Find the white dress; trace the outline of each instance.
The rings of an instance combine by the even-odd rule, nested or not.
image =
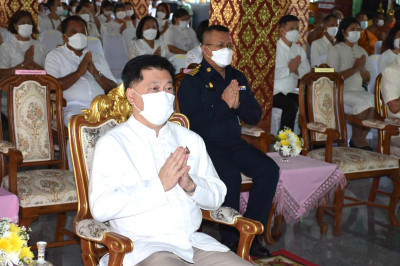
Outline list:
[[[390,64],[396,59],[397,55],[391,49],[387,49],[385,52],[380,55],[378,62],[378,69],[379,73],[382,73],[386,67]]]
[[[104,14],[100,14],[100,15],[96,17],[98,18],[101,25],[105,23],[107,23],[107,18]],[[110,21],[114,20],[112,19],[112,17]]]
[[[332,43],[327,39],[325,35],[323,37],[319,39],[312,42],[310,53],[311,62],[311,66],[314,67],[326,62],[327,57],[329,49],[332,47]]]
[[[185,51],[189,51],[199,45],[199,42],[193,29],[190,27],[183,29],[182,29],[175,25],[170,25],[168,29],[162,36],[165,41],[168,45],[172,45],[176,47]]]
[[[92,36],[95,37],[100,38],[100,34],[95,23],[93,22],[87,22],[88,32],[88,36]]]
[[[359,114],[369,108],[374,107],[374,96],[366,91],[362,86],[363,80],[360,71],[358,71],[351,76],[344,80],[344,85],[343,96],[345,111],[353,115]],[[360,58],[363,54],[368,59],[368,54],[363,48],[356,44],[352,47],[348,46],[343,41],[333,46],[329,51],[327,60],[327,64],[335,69],[336,72],[341,72],[349,69],[353,67],[356,58]],[[366,62],[365,67],[372,77],[370,66]]]
[[[161,56],[168,58],[170,57],[170,53],[168,49],[168,47],[164,41],[159,39],[158,40],[154,40],[154,48],[151,48],[148,44],[144,39],[138,39],[133,41],[130,43],[129,52],[129,56],[128,54],[129,59],[131,59],[141,55],[148,54],[153,55],[156,50],[160,47],[161,47]]]
[[[119,23],[113,20],[109,22],[102,25],[101,28],[102,28],[101,30],[103,33],[103,27],[106,29],[104,30],[110,34],[120,33],[121,35],[121,28],[123,24],[124,23]],[[127,21],[126,24],[126,29],[131,27],[134,28],[132,21]]]

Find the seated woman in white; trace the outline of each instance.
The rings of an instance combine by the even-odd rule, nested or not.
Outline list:
[[[81,3],[77,6],[76,10],[76,14],[82,18],[86,22],[88,31],[88,36],[92,36],[95,37],[100,38],[100,34],[95,23],[90,21],[90,3],[86,2],[87,3]]]
[[[196,37],[196,34],[192,28],[188,24],[190,17],[188,13],[185,9],[179,9],[173,14],[172,24],[167,31],[163,36],[164,39],[168,45],[170,52],[177,54],[185,54],[192,49],[196,47],[199,43]]]
[[[98,15],[97,17],[101,25],[105,24],[103,23],[108,23],[114,19],[111,17],[113,9],[113,4],[109,1],[103,1],[101,5],[99,17]]]
[[[363,82],[368,82],[371,77],[369,64],[365,64],[368,56],[367,52],[357,44],[360,37],[361,26],[358,20],[352,17],[341,20],[336,38],[337,42],[328,52],[327,64],[332,67],[343,76],[344,80],[343,97],[345,112],[355,116],[361,120],[372,119],[374,116],[374,96],[366,91],[362,86]],[[350,142],[350,147],[356,147],[371,151],[372,149],[366,139],[369,130],[368,128],[352,125],[352,136]]]
[[[169,20],[170,14],[170,7],[168,3],[161,3],[157,5],[156,12],[156,18],[157,20],[160,33],[162,35],[168,30],[170,22]]]
[[[396,58],[400,51],[400,25],[396,24],[390,31],[388,35],[388,36],[384,42],[384,46],[387,50],[380,55],[378,62],[378,69],[379,73],[382,73],[386,67],[392,63]]]
[[[132,3],[130,2],[126,2],[124,3],[126,10],[126,22],[127,24],[132,23],[132,26],[136,29],[139,21],[136,17],[134,10],[134,7]]]
[[[115,16],[115,20],[114,21],[110,21],[107,26],[103,23],[102,27],[106,26],[106,31],[110,34],[115,34],[117,33],[122,34],[123,31],[129,27],[133,27],[133,25],[132,21],[127,21],[126,18],[126,9],[124,4],[119,3],[114,6],[113,12]],[[103,32],[103,28],[101,31]]]
[[[149,54],[152,55],[157,55],[169,58],[170,54],[167,46],[164,41],[159,39],[160,33],[158,29],[157,21],[154,17],[146,16],[139,22],[136,34],[137,39],[131,42],[129,52],[129,59],[131,59],[141,55]]]

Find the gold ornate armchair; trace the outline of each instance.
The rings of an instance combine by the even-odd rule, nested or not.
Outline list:
[[[367,201],[350,197],[344,195],[344,189],[337,188],[333,206],[321,207],[317,213],[319,222],[323,223],[322,218],[325,209],[334,209],[332,214],[335,218],[334,235],[341,235],[341,224],[342,208],[360,205],[365,205],[387,209],[390,223],[395,226],[400,226],[395,214],[395,208],[400,194],[399,171],[399,160],[385,154],[347,147],[346,120],[358,125],[385,131],[384,145],[388,145],[391,135],[397,135],[397,129],[393,126],[387,125],[376,116],[377,119],[360,121],[353,116],[344,113],[343,96],[343,79],[341,75],[335,72],[327,72],[317,73],[313,71],[302,78],[300,82],[299,91],[300,123],[304,140],[304,155],[338,165],[345,175],[348,182],[353,182],[358,179],[371,178],[378,183],[381,176],[387,176],[393,181],[393,190],[390,194],[390,203],[386,205],[376,203],[371,195],[376,195],[376,188],[371,187],[370,196]],[[312,145],[325,145],[325,148],[310,150]],[[351,203],[344,203],[344,199],[352,201]]]
[[[71,232],[64,230],[66,212],[77,210],[77,197],[73,173],[67,169],[65,133],[63,124],[62,101],[62,89],[60,83],[53,77],[46,75],[29,75],[19,76],[15,75],[5,79],[0,82],[1,91],[7,94],[8,123],[10,142],[3,140],[3,135],[1,130],[0,150],[2,167],[0,179],[2,187],[17,195],[20,201],[19,220],[19,225],[28,227],[42,214],[58,213],[58,217],[55,238],[55,242],[47,244],[52,247],[76,243],[78,238]],[[53,134],[51,128],[51,122],[54,114],[55,119],[53,124],[57,129],[57,134]],[[50,94],[54,94],[55,102],[54,109],[50,103]],[[63,240],[63,235],[71,236],[72,240]],[[34,170],[22,171],[24,167],[34,168]],[[58,153],[53,147],[58,143]],[[10,157],[6,165],[5,156]]]
[[[82,258],[85,265],[97,265],[101,257],[109,251],[109,265],[121,265],[124,257],[124,254],[133,250],[134,244],[130,239],[112,232],[108,226],[93,219],[90,212],[88,202],[88,188],[90,173],[90,168],[96,143],[100,137],[119,124],[127,120],[132,113],[131,107],[126,98],[123,83],[117,88],[113,89],[108,95],[97,96],[92,103],[90,109],[83,111],[83,115],[73,116],[69,122],[69,137],[78,195],[78,210],[74,222],[75,234],[79,236],[81,240]],[[248,261],[252,261],[249,255],[250,247],[255,235],[263,233],[263,227],[261,223],[243,217],[236,211],[230,208],[222,207],[215,211],[208,211],[202,210],[204,219],[212,221],[231,225],[238,229],[240,233],[240,239],[237,254]],[[189,128],[189,121],[184,115],[175,113],[169,120]]]

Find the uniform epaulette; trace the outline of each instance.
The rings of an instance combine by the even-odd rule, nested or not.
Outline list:
[[[194,76],[198,73],[201,66],[201,64],[200,64],[197,66],[189,72],[188,73],[189,75]]]

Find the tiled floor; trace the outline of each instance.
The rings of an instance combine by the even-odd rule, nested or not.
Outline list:
[[[303,221],[293,226],[284,225],[284,233],[279,242],[269,247],[272,252],[281,249],[285,249],[295,254],[319,265],[372,265],[377,266],[400,265],[400,228],[394,228],[389,224],[385,210],[363,207],[349,208],[344,210],[342,222],[343,226],[343,234],[338,237],[332,236],[332,226],[333,220],[329,217],[325,217],[330,226],[327,235],[320,235],[315,219],[315,212],[311,212]],[[55,248],[47,249],[45,257],[56,265],[74,266],[83,265],[80,256],[80,248],[77,244],[61,248]],[[55,223],[55,216],[43,216],[32,225],[31,239],[33,244],[39,240],[51,240]],[[349,184],[345,194],[368,196],[370,181],[361,180]],[[203,230],[218,237],[217,227],[210,226]],[[381,181],[381,188],[390,189],[391,183],[387,178]],[[72,228],[72,220],[75,213],[69,213],[68,224]],[[378,201],[386,201],[385,196],[379,196]],[[400,210],[397,210],[397,216],[400,220]]]

